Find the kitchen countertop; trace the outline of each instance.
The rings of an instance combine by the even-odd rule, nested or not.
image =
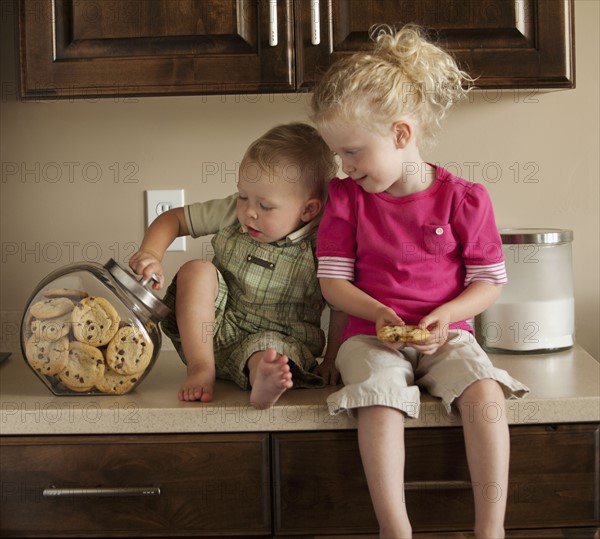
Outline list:
[[[14,354],[0,365],[0,435],[116,434],[228,432],[330,430],[356,428],[356,419],[346,414],[329,416],[326,404],[326,396],[337,389],[333,387],[314,390],[299,389],[287,391],[275,406],[267,410],[256,410],[248,403],[249,392],[240,390],[230,382],[217,381],[214,401],[205,404],[180,402],[177,398],[177,390],[184,379],[185,368],[174,351],[163,351],[153,369],[135,391],[123,396],[102,395],[57,397],[53,395],[28,367],[18,354]],[[523,399],[506,401],[506,409],[509,425],[530,424],[600,422],[600,364],[581,347],[576,346],[569,350],[555,353],[518,355],[490,354],[492,362],[531,388],[531,392]],[[420,418],[406,420],[406,428],[453,426],[460,425],[460,418],[447,416],[438,400],[422,393]],[[497,408],[483,406],[481,412],[493,421],[497,416]]]

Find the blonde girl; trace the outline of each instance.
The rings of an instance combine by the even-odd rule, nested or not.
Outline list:
[[[357,411],[359,448],[382,538],[411,538],[412,531],[404,500],[404,417],[418,417],[420,388],[441,399],[448,412],[461,414],[474,497],[476,538],[503,538],[509,463],[509,438],[504,399],[523,395],[529,390],[506,372],[495,368],[475,340],[468,320],[491,305],[498,297],[506,278],[502,249],[490,199],[484,186],[461,179],[421,158],[421,149],[431,144],[450,105],[464,97],[470,80],[447,53],[426,39],[418,28],[409,26],[396,32],[384,27],[376,32],[374,51],[357,53],[332,65],[316,89],[312,102],[312,118],[328,146],[339,156],[346,178],[332,180],[317,242],[318,274],[323,294],[332,305],[349,315],[336,363],[345,386],[327,399],[331,412]],[[381,326],[413,324],[430,330],[428,340],[392,346],[378,341],[376,333]],[[493,404],[501,419],[491,423],[481,411]],[[499,494],[492,500],[484,492],[493,486]]]

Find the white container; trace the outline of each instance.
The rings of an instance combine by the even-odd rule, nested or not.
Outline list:
[[[487,350],[519,353],[526,352],[544,352],[568,349],[574,345],[574,305],[571,244],[573,237],[572,230],[540,229],[504,229],[499,231],[502,239],[508,282],[503,288],[501,296],[495,304],[482,313],[480,330],[482,343]]]

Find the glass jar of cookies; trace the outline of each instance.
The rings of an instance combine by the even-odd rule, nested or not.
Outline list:
[[[24,358],[29,366],[55,395],[110,394],[126,394],[138,386],[153,367],[161,347],[160,322],[170,311],[147,287],[148,283],[141,281],[112,259],[104,265],[91,262],[74,263],[57,270],[41,281],[30,298],[21,323],[21,346]]]

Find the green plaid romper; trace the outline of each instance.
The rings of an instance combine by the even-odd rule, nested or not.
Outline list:
[[[325,335],[321,328],[321,315],[325,305],[316,275],[316,260],[315,253],[317,226],[316,220],[278,242],[267,244],[254,241],[234,217],[237,195],[221,200],[186,206],[185,213],[191,235],[195,237],[216,232],[212,240],[214,252],[213,263],[216,267],[220,290],[215,305],[215,322],[210,331],[213,337],[217,377],[233,381],[243,389],[249,389],[246,362],[253,353],[272,347],[289,358],[295,387],[320,387],[324,385],[322,378],[310,372],[317,364],[315,358],[322,353],[325,343]],[[173,342],[181,358],[185,362],[175,316],[176,276],[165,294],[164,302],[171,308],[171,313],[162,323],[162,329]]]

